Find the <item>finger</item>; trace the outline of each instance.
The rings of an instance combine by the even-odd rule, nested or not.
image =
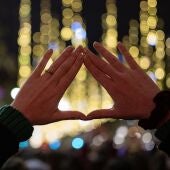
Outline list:
[[[71,56],[72,53],[74,49],[74,47],[70,46],[68,46],[62,53],[59,58],[55,60],[55,61],[50,67],[48,70],[50,72],[54,73],[63,62],[70,56]]]
[[[131,69],[136,69],[140,68],[133,58],[125,47],[122,43],[118,43],[118,46],[117,46],[119,50],[124,56]]]
[[[106,49],[103,47],[103,45],[97,42],[93,42],[95,43],[93,45],[97,52],[101,54],[111,65],[119,71],[125,71],[126,67],[121,63],[119,61],[115,56]]]
[[[53,51],[52,49],[49,49],[45,54],[43,57],[40,62],[35,69],[33,73],[33,76],[39,76],[37,77],[41,76],[41,74],[43,71],[48,61],[52,55]]]
[[[54,74],[54,75],[50,77],[52,77],[52,81],[54,81],[54,80],[59,82],[62,77],[68,72],[73,65],[77,58],[81,53],[83,50],[83,49],[80,45],[75,51],[74,50],[72,54],[64,63],[63,62]]]
[[[110,77],[109,77],[96,67],[86,55],[84,58],[84,63],[86,67],[98,82],[100,82],[104,88],[108,91],[108,93],[112,94],[113,90],[112,87],[113,89],[113,85],[114,86],[112,81]]]
[[[82,113],[78,111],[57,111],[57,112],[53,117],[54,120],[53,121],[69,120],[78,120],[76,119],[82,120],[86,120],[86,116]]]
[[[97,119],[110,118],[115,118],[115,119],[119,118],[119,115],[117,111],[116,110],[108,109],[103,109],[99,110],[96,110],[87,115],[87,118],[85,118],[89,120],[93,119]]]
[[[73,65],[62,78],[58,85],[57,84],[57,88],[56,88],[58,96],[61,96],[62,97],[66,90],[73,80],[78,72],[83,63],[83,54],[80,54],[77,58],[74,64]]]
[[[85,53],[90,59],[96,67],[102,71],[104,73],[109,76],[114,80],[115,79],[117,79],[121,76],[117,75],[120,74],[112,67],[111,66],[111,65],[107,63],[103,60],[98,57],[88,49],[86,47],[85,49]]]

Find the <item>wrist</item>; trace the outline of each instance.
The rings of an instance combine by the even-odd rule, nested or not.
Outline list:
[[[9,130],[15,135],[17,140],[19,141],[23,141],[29,139],[31,137],[33,130],[33,128],[30,122],[25,118],[21,112],[11,106],[7,105],[6,105],[0,108],[0,124],[1,124],[7,128]]]
[[[21,102],[15,102],[15,99],[10,105],[10,106],[20,112],[23,116],[24,117],[32,124],[30,125],[34,125],[32,120],[30,116],[28,116],[30,115],[26,113],[28,112],[25,106],[21,106],[19,103]]]

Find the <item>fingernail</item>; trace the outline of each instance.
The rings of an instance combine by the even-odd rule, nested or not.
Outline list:
[[[100,46],[100,43],[96,41],[92,44],[95,46]]]
[[[52,54],[53,53],[53,49],[48,49],[47,53],[45,54]]]
[[[82,46],[78,46],[75,50],[76,55],[79,55],[84,52],[84,51]]]
[[[73,51],[74,49],[74,47],[73,46],[69,46],[63,51],[69,53]]]
[[[82,51],[83,49],[83,48],[80,44],[78,47],[78,51]]]
[[[68,46],[66,50],[70,51],[76,48],[74,48],[74,47],[70,45],[71,46]]]
[[[118,42],[117,46],[121,48],[122,46],[123,48],[123,44],[120,42]]]

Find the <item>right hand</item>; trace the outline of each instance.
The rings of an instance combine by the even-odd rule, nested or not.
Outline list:
[[[119,60],[99,43],[94,43],[94,47],[97,51],[99,53],[108,61],[106,62],[98,57],[86,48],[86,54],[84,58],[84,63],[87,68],[98,82],[104,87],[112,98],[115,104],[112,108],[92,111],[88,116],[88,119],[107,118],[133,119],[142,119],[150,117],[151,112],[155,106],[153,102],[154,96],[160,91],[158,87],[149,77],[138,65],[133,58],[121,43],[118,44],[118,49],[124,56],[129,66],[128,68],[123,64],[119,62]]]

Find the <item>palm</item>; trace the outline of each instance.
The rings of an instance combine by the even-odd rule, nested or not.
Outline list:
[[[83,62],[81,53],[82,47],[80,47],[73,51],[73,48],[68,47],[54,63],[50,67],[46,73],[42,74],[42,73],[48,61],[51,56],[52,52],[47,52],[40,63],[31,76],[21,89],[19,93],[16,98],[11,105],[23,113],[33,125],[51,123],[57,121],[71,119],[84,119],[85,117],[83,113],[76,111],[60,111],[57,107],[60,100],[68,87],[76,75],[81,66]]]
[[[100,82],[104,88],[105,88],[112,98],[115,104],[112,109],[106,109],[98,110],[91,112],[88,116],[89,119],[94,118],[119,118],[123,119],[146,118],[150,116],[150,111],[153,109],[154,105],[152,101],[153,97],[159,92],[159,88],[156,85],[136,63],[123,46],[119,45],[118,47],[120,51],[125,57],[130,67],[131,68],[126,67],[118,61],[115,57],[99,44],[96,44],[95,47],[98,52],[108,61],[108,63],[96,57],[93,53],[86,49],[86,56],[84,60],[85,64],[88,69],[96,79],[96,80]]]

